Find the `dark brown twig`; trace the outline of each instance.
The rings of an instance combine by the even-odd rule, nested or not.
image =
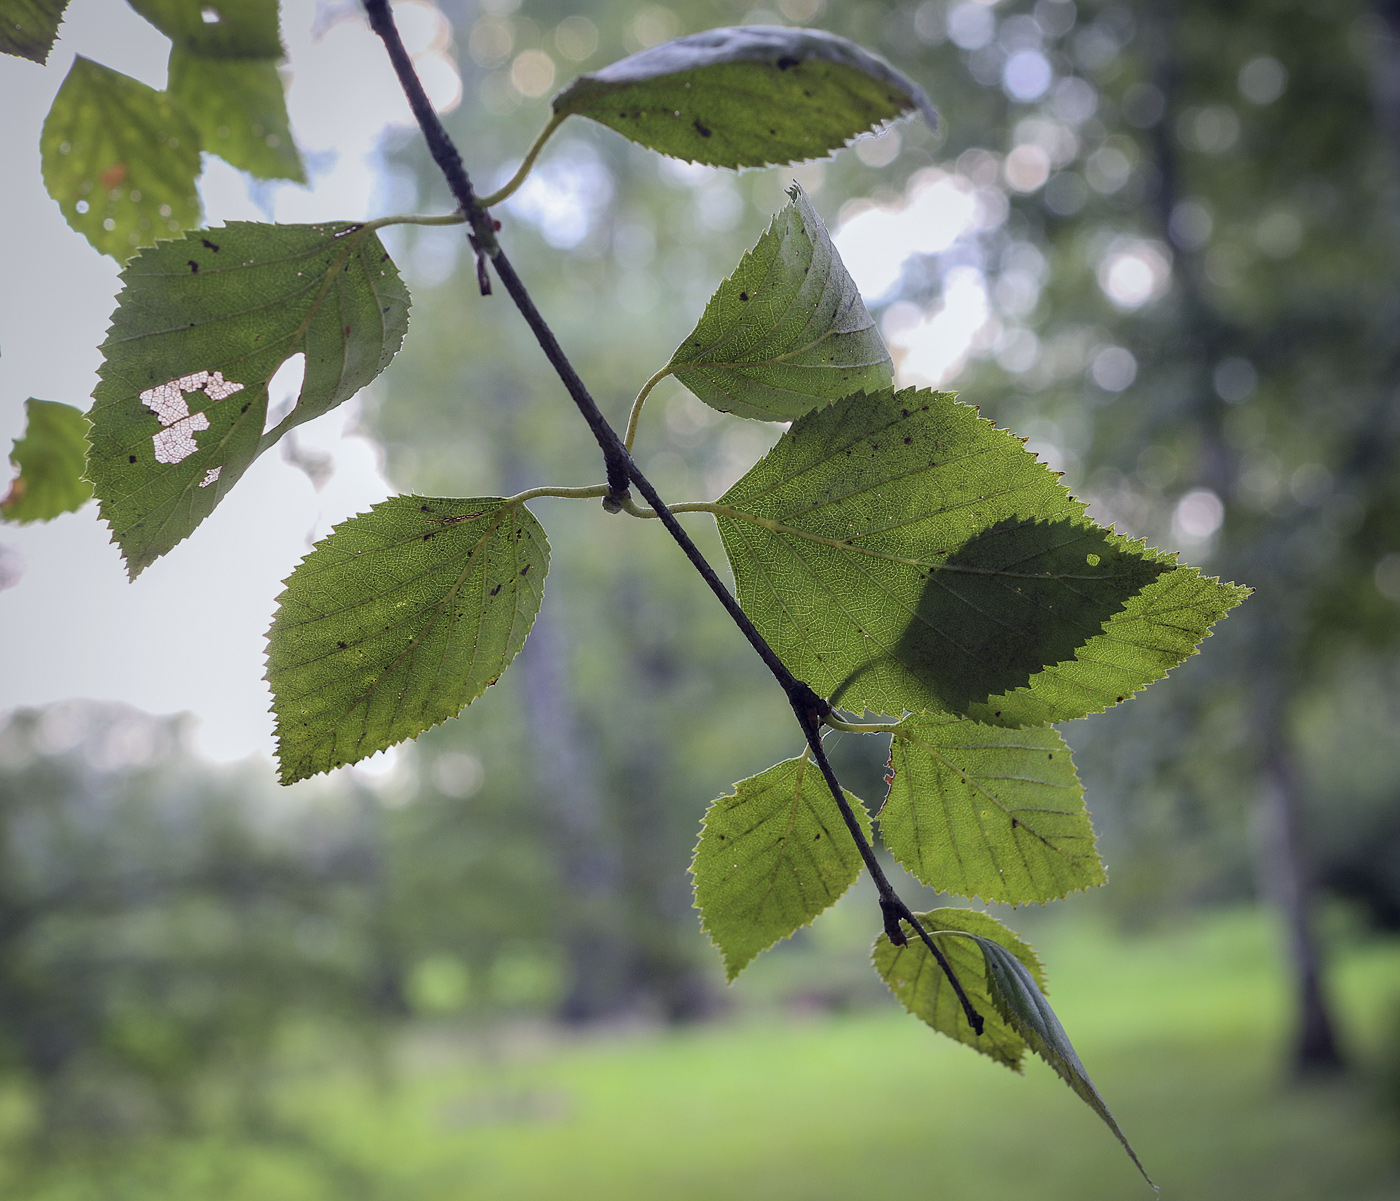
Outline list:
[[[430,151],[469,224],[471,245],[478,256],[478,274],[483,294],[490,294],[483,261],[487,257],[593,434],[604,457],[612,510],[634,484],[785,692],[814,757],[878,891],[886,934],[895,945],[906,945],[908,939],[900,923],[906,921],[925,944],[952,985],[970,1025],[980,1036],[984,1021],[971,1004],[948,961],[889,882],[852,811],[821,743],[822,722],[830,710],[829,704],[785,666],[726,587],[640,469],[578,375],[496,239],[494,219],[479,205],[459,153],[428,99],[400,37],[387,0],[363,0],[372,30],[381,38]]]

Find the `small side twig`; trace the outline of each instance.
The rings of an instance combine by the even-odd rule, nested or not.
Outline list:
[[[853,814],[823,748],[820,731],[831,706],[784,665],[631,457],[630,453],[585,386],[495,238],[495,222],[477,199],[459,153],[428,99],[397,30],[388,0],[363,0],[372,30],[381,38],[430,151],[471,228],[470,241],[478,256],[478,276],[484,295],[490,291],[484,263],[487,257],[595,437],[604,458],[609,492],[603,503],[615,511],[626,504],[630,486],[634,484],[784,691],[811,750],[865,864],[877,886],[886,933],[897,946],[908,943],[901,922],[908,923],[925,944],[949,980],[974,1031],[980,1036],[984,1021],[971,1004],[948,961],[889,882]]]

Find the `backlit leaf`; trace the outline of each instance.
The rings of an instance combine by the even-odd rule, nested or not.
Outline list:
[[[81,507],[92,496],[92,487],[83,477],[88,423],[82,412],[73,406],[31,398],[26,403],[27,426],[24,435],[15,441],[9,458],[19,470],[6,496],[0,500],[0,517],[8,521],[22,523],[48,520]]]
[[[1052,727],[1006,729],[950,717],[909,717],[897,726],[891,745],[891,779],[887,801],[879,814],[883,841],[903,866],[924,883],[946,893],[1005,903],[1044,902],[1107,880],[1095,850],[1094,835],[1068,745]]]
[[[556,114],[587,116],[656,151],[691,161],[732,168],[762,166],[822,157],[882,122],[917,110],[935,127],[938,118],[923,90],[889,64],[846,39],[820,30],[764,26],[714,29],[658,45],[579,77],[553,99]]]
[[[703,926],[722,953],[730,981],[759,953],[814,919],[848,889],[861,872],[861,858],[819,768],[805,755],[778,764],[736,785],[734,793],[715,800],[707,813],[691,869]],[[870,822],[863,803],[847,792],[846,797],[868,839]]]
[[[904,947],[895,947],[884,933],[877,938],[873,953],[874,966],[896,997],[909,1012],[939,1032],[968,1045],[1019,1072],[1026,1041],[996,1007],[989,988],[985,958],[978,941],[965,936],[969,933],[1004,946],[1013,957],[1017,957],[1044,986],[1043,970],[1033,950],[997,920],[985,914],[966,909],[942,908],[916,916],[949,962],[972,1005],[985,1022],[982,1035],[975,1034],[944,971],[923,942],[905,927],[910,939]]]
[[[743,607],[792,671],[839,705],[902,716],[906,712],[956,712],[994,725],[1039,725],[1100,711],[1150,683],[1194,651],[1211,624],[1245,595],[1245,590],[1207,580],[1163,555],[1093,524],[1050,471],[1013,438],[946,394],[911,390],[849,397],[797,419],[769,454],[719,500],[718,523]]]
[[[53,102],[41,132],[41,167],[46,190],[59,206],[70,227],[82,234],[99,251],[123,262],[139,247],[198,223],[201,204],[194,184],[201,170],[199,137],[193,125],[167,94],[78,55]]]
[[[184,538],[208,515],[256,457],[290,428],[323,413],[352,396],[382,371],[401,345],[407,322],[408,294],[374,231],[360,224],[268,225],[239,222],[195,232],[143,252],[126,266],[94,399],[89,467],[101,508],[133,576]],[[265,435],[269,381],[285,360],[298,352],[305,353],[305,375],[296,408]]]
[[[207,56],[224,58],[279,59],[284,53],[279,34],[277,0],[129,0],[133,8],[170,38],[176,46]]]
[[[751,419],[788,421],[824,403],[857,392],[890,386],[893,376],[892,361],[857,290],[809,199],[794,185],[790,202],[711,298],[697,327],[678,348],[669,364],[672,374],[711,407]]]
[[[55,41],[69,0],[0,0],[0,52],[28,59],[40,64],[45,63]]]
[[[522,646],[539,609],[550,550],[543,530],[525,507],[496,498],[450,499],[399,496],[339,525],[300,564],[289,579],[268,637],[268,680],[273,690],[282,783],[287,783],[358,761],[453,717],[497,679]]]
[[[1150,1178],[1087,1074],[1062,1026],[1043,994],[1043,985],[1024,961],[1010,950],[1003,939],[980,937],[976,940],[985,958],[987,983],[998,1014],[1016,1030],[1034,1052],[1049,1063],[1074,1091],[1100,1116],[1117,1138],[1149,1184]]]
[[[282,79],[276,61],[224,59],[197,54],[177,47],[171,49],[167,90],[198,129],[204,149],[260,179],[285,179],[305,183],[304,169],[289,127]]]

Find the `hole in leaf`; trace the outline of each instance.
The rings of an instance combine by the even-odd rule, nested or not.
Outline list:
[[[300,395],[305,373],[305,354],[298,353],[291,356],[279,367],[268,383],[268,407],[264,430],[264,434],[281,422],[291,411]]]

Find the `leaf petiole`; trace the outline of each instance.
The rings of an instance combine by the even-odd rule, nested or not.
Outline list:
[[[607,496],[611,490],[607,484],[573,487],[561,487],[543,486],[527,490],[504,499],[504,505],[515,506],[538,497],[550,497],[572,499],[598,498]]]
[[[365,223],[363,229],[374,230],[388,226],[404,224],[426,226],[438,226],[462,224],[468,220],[460,211],[455,213],[443,215],[430,215],[406,214],[381,217]]]
[[[531,170],[536,159],[546,143],[568,114],[562,114],[555,112],[548,123],[534,141],[514,175],[503,187],[487,196],[478,198],[478,203],[484,210],[504,201],[520,187]]]
[[[649,394],[656,385],[670,374],[672,369],[670,363],[653,376],[644,384],[635,401],[630,412],[623,444],[630,453],[632,449],[640,419],[642,408]]]

